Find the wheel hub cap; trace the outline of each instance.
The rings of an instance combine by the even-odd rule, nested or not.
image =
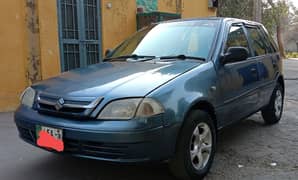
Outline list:
[[[276,117],[279,117],[282,111],[282,100],[283,102],[282,98],[282,94],[280,90],[278,90],[276,91],[275,106],[275,113]]]
[[[194,130],[191,138],[190,147],[190,156],[193,167],[197,170],[200,170],[204,168],[207,164],[209,160],[211,154],[212,146],[212,134],[209,126],[205,123],[199,123]]]

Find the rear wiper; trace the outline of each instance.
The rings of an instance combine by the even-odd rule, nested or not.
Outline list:
[[[165,56],[159,57],[159,59],[164,60],[178,59],[182,60],[191,59],[203,61],[206,61],[206,59],[201,57],[188,56],[181,54],[182,55],[169,56]]]
[[[127,59],[129,58],[137,60],[143,58],[149,58],[150,60],[155,58],[155,56],[151,56],[141,55],[131,54],[133,55],[129,55],[114,57],[110,58],[106,58],[102,61],[110,61],[122,59]]]

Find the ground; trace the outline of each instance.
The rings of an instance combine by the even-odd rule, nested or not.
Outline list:
[[[219,134],[217,153],[210,173],[205,180],[242,179],[278,180],[281,179],[297,179],[298,175],[298,93],[298,60],[286,60],[284,65],[286,80],[286,90],[285,109],[282,120],[279,124],[272,126],[264,126],[261,117],[259,113],[251,117],[246,120],[226,129]],[[16,128],[13,122],[13,113],[2,113],[0,116],[0,179],[7,180],[48,180],[52,179],[67,180],[112,180],[117,178],[123,180],[150,180],[156,178],[166,180],[173,179],[168,172],[166,164],[152,164],[124,165],[110,164],[97,161],[55,155],[31,146],[25,143],[18,138]]]

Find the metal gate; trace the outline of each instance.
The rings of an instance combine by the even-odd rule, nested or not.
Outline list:
[[[101,53],[101,32],[100,24],[101,26],[100,9],[100,4],[99,0],[57,0],[58,7],[59,29],[60,52],[61,58],[61,67],[62,71],[67,71],[75,68],[84,67],[88,65],[97,63],[100,61]]]

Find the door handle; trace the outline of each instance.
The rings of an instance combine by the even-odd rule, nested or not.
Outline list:
[[[257,73],[257,69],[256,68],[252,68],[250,69],[251,73],[256,74]]]

